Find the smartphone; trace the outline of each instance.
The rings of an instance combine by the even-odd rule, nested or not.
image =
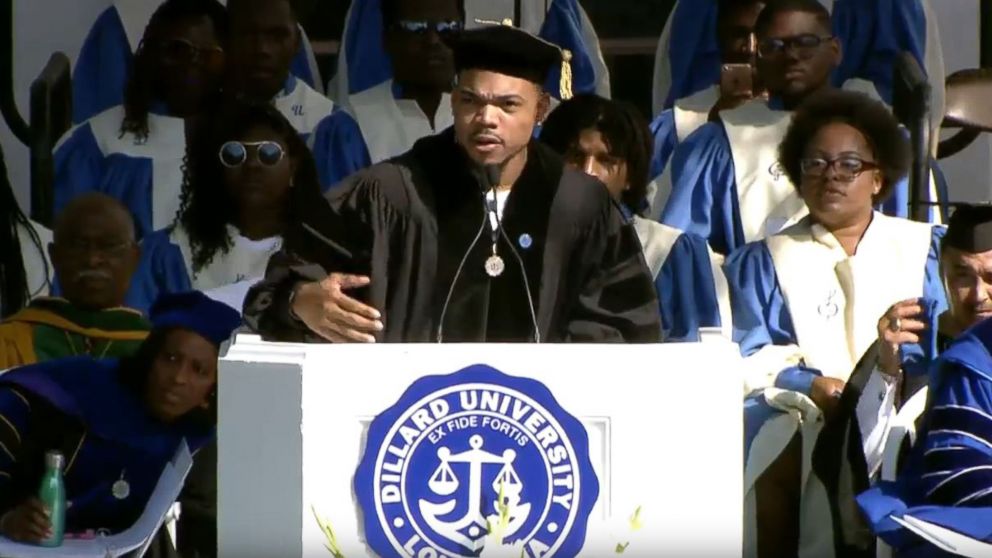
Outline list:
[[[726,97],[738,97],[745,96],[749,97],[753,95],[753,68],[751,64],[723,64],[721,68],[721,77],[720,84],[721,96]]]

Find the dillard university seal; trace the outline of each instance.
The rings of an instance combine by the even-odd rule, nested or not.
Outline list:
[[[508,513],[508,524],[504,532],[503,544],[522,543],[525,557],[576,557],[584,542],[588,517],[598,496],[599,484],[590,462],[588,436],[580,422],[563,410],[546,387],[534,380],[509,376],[487,366],[478,364],[449,375],[423,377],[412,384],[397,403],[376,417],[370,425],[365,451],[355,476],[354,489],[363,514],[367,543],[378,556],[428,558],[478,556],[486,542],[488,518]]]

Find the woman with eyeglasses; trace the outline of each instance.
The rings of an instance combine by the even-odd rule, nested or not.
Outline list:
[[[108,109],[68,132],[55,150],[55,211],[59,211],[74,197],[84,192],[98,191],[120,200],[134,214],[139,236],[169,225],[178,207],[186,145],[198,118],[216,102],[225,65],[224,45],[228,27],[226,9],[216,0],[167,0],[152,15],[134,59],[122,105]]]
[[[281,248],[283,232],[297,204],[321,198],[312,156],[292,126],[276,108],[265,104],[235,104],[225,108],[209,122],[195,142],[183,182],[181,207],[172,226],[148,235],[142,244],[142,259],[128,295],[129,306],[145,310],[163,293],[193,290],[203,291],[239,310],[249,287],[264,274],[269,257]]]
[[[735,336],[745,359],[742,368],[745,391],[745,481],[746,547],[750,556],[796,556],[799,547],[816,549],[810,556],[847,556],[866,551],[856,533],[864,531],[858,515],[837,511],[853,507],[857,491],[838,491],[836,474],[817,468],[822,453],[847,451],[846,456],[860,455],[860,466],[848,471],[856,487],[866,485],[879,468],[889,423],[900,400],[901,377],[877,369],[852,377],[852,371],[877,338],[878,319],[895,303],[916,297],[932,300],[937,313],[947,306],[938,271],[939,241],[945,229],[887,216],[872,209],[891,193],[894,183],[905,176],[911,159],[906,138],[885,105],[862,94],[832,90],[813,97],[798,109],[779,148],[779,158],[810,214],[782,232],[743,247],[730,256],[725,267],[731,294]],[[844,412],[857,414],[861,443],[819,448],[821,430],[828,439],[847,434],[831,431],[835,419]]]

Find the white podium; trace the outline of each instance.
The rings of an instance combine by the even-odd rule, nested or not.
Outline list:
[[[626,556],[740,556],[742,544],[742,394],[737,347],[727,342],[661,345],[332,345],[267,344],[252,336],[239,335],[221,361],[219,379],[218,536],[220,557],[331,557],[314,511],[332,526],[344,557],[413,555],[419,557],[498,555],[495,548],[480,549],[480,518],[503,510],[526,556],[608,556],[626,542]],[[627,519],[640,507],[641,530],[631,531]],[[497,506],[497,492],[513,507]],[[521,556],[521,548],[502,555]]]

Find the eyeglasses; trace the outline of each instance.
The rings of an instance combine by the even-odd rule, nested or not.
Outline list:
[[[284,156],[284,150],[279,143],[267,140],[265,141],[251,142],[229,141],[223,144],[219,151],[219,159],[224,166],[230,168],[236,168],[245,164],[248,158],[248,147],[254,147],[256,154],[256,159],[262,166],[272,167],[278,164]]]
[[[810,56],[825,42],[835,38],[832,36],[821,37],[813,34],[803,34],[798,36],[782,38],[766,39],[758,43],[758,55],[763,58],[772,58],[780,56],[792,47],[802,57],[806,57]]]
[[[168,64],[188,64],[200,62],[206,65],[221,65],[224,60],[224,50],[219,46],[215,45],[203,46],[197,45],[185,39],[175,38],[153,42],[160,55],[163,63]]]
[[[404,20],[400,20],[393,23],[391,27],[396,30],[415,35],[425,35],[432,30],[439,35],[446,35],[460,32],[463,28],[462,22],[453,20],[445,21],[405,20]]]
[[[830,168],[834,168],[836,179],[845,182],[852,182],[863,172],[879,168],[877,163],[850,156],[846,156],[828,160],[821,158],[805,158],[800,161],[800,167],[803,177],[812,178],[821,178],[825,176]]]

